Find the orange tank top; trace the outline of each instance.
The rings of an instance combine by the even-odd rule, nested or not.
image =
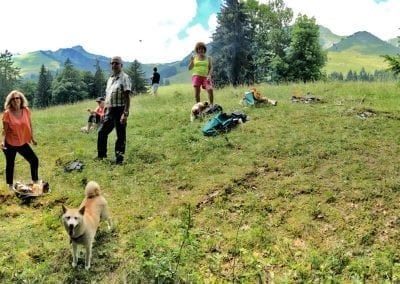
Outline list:
[[[31,117],[31,111],[26,107],[22,109],[22,113],[21,117],[17,117],[8,109],[4,111],[2,121],[8,124],[8,128],[5,134],[5,142],[13,146],[21,146],[28,143],[32,140]]]

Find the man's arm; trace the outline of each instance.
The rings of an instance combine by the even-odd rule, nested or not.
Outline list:
[[[128,90],[126,90],[125,92],[124,90],[124,95],[125,105],[124,112],[125,116],[128,116],[129,114],[130,104],[130,93],[132,93]],[[128,115],[126,115],[127,113]]]

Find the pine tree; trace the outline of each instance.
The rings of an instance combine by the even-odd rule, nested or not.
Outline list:
[[[58,104],[73,103],[83,99],[87,98],[87,87],[84,83],[78,70],[74,67],[69,58],[68,57],[64,65],[64,69],[57,75],[53,81],[52,88],[53,88],[52,97],[54,104]]]
[[[384,59],[389,65],[388,71],[391,71],[396,76],[400,74],[400,53],[399,53],[394,56],[386,55],[382,55],[382,56]],[[398,44],[400,47],[400,36],[396,38],[398,39]]]
[[[14,62],[12,58],[12,54],[6,49],[5,52],[0,54],[0,101],[4,102],[5,98],[11,90],[15,88],[21,78],[20,73],[20,68],[14,66]],[[3,105],[2,103],[0,109],[3,109]]]
[[[132,90],[133,94],[145,93],[147,91],[147,87],[144,70],[143,71],[140,63],[135,59],[130,65],[127,71],[126,72],[129,76],[131,80],[132,86]]]
[[[33,105],[34,100],[37,87],[37,81],[33,80],[24,80],[18,84],[16,88],[24,94],[29,104],[29,106]]]
[[[80,71],[82,79],[83,84],[84,83],[87,94],[87,98],[96,98],[96,93],[94,87],[94,76],[92,72],[88,70],[82,70],[84,71]]]
[[[291,42],[286,61],[289,65],[288,73],[287,77],[289,81],[302,81],[304,82],[320,80],[323,76],[322,69],[327,60],[327,56],[320,45],[319,40],[319,27],[315,22],[315,18],[309,18],[304,15],[299,15],[296,20],[292,30],[292,35]]]
[[[346,81],[353,81],[353,77],[354,78],[352,70],[349,70],[346,77]]]
[[[400,54],[398,54],[394,56],[387,55],[383,55],[384,60],[389,64],[389,66],[388,70],[394,73],[395,75],[399,75],[400,73]]]
[[[364,67],[363,66],[359,74],[359,80],[364,81],[369,81],[369,75],[366,71]]]
[[[245,12],[243,4],[236,0],[227,0],[221,8],[221,12],[217,16],[218,25],[213,37],[212,51],[214,72],[212,75],[214,82],[217,86],[222,86],[230,84],[234,85],[249,84],[254,81],[254,68],[252,68],[252,59],[250,50],[251,36],[251,31],[247,15]]]
[[[51,94],[52,76],[50,72],[46,69],[44,65],[42,65],[40,71],[38,81],[37,88],[33,103],[34,106],[40,108],[47,107],[50,105],[51,101]]]
[[[95,69],[96,67],[96,69],[94,77],[94,87],[93,85],[95,96],[98,97],[103,97],[105,96],[106,82],[105,76],[103,71],[101,67],[100,66],[99,60],[96,59]]]

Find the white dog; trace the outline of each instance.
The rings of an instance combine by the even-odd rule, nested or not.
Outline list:
[[[62,205],[63,211],[62,220],[65,228],[70,238],[70,242],[72,243],[72,255],[73,259],[72,264],[73,268],[77,266],[78,256],[77,246],[79,244],[84,246],[86,251],[85,260],[85,269],[89,270],[91,265],[92,247],[97,229],[101,220],[106,220],[108,223],[108,228],[111,229],[111,220],[108,211],[107,202],[100,192],[100,187],[95,181],[89,181],[84,192],[86,196],[79,208],[72,209]]]
[[[209,104],[206,100],[206,102],[201,102],[194,104],[191,110],[190,121],[193,122],[197,117],[201,116],[204,112],[209,106]]]

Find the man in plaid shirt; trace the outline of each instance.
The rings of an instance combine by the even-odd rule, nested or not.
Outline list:
[[[115,164],[119,165],[123,163],[126,145],[126,133],[127,119],[129,115],[131,84],[129,76],[124,72],[122,70],[123,65],[121,57],[115,55],[111,60],[112,75],[110,77],[107,82],[105,104],[105,113],[103,122],[98,131],[98,135],[97,146],[98,154],[96,159],[101,160],[107,157],[107,142],[109,133],[115,128],[116,130],[117,139],[115,143]]]

